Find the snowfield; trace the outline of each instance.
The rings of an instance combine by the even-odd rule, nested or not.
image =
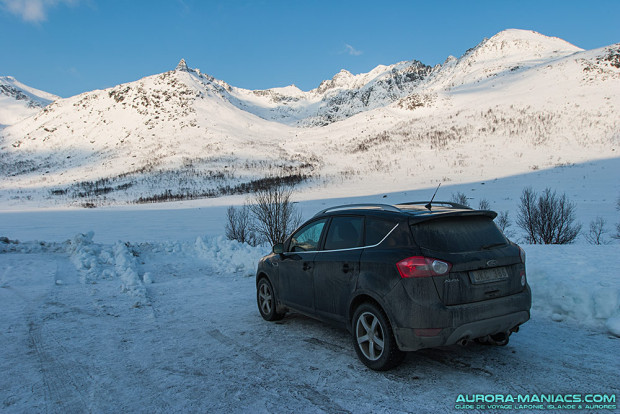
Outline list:
[[[479,345],[423,350],[409,354],[403,366],[386,373],[371,372],[357,360],[348,333],[294,313],[278,323],[265,322],[256,310],[254,274],[257,260],[269,250],[265,247],[252,247],[218,237],[199,237],[194,241],[129,242],[99,243],[91,233],[79,234],[64,242],[21,242],[4,240],[0,245],[0,300],[2,304],[0,342],[3,356],[0,360],[1,411],[15,412],[453,412],[458,394],[492,393],[515,394],[568,394],[592,392],[617,395],[620,391],[617,380],[620,312],[620,263],[615,259],[618,245],[526,246],[529,282],[533,291],[532,317],[503,349]]]

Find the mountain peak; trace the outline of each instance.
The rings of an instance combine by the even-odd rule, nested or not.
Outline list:
[[[499,32],[490,38],[496,40],[509,40],[513,41],[518,40],[525,40],[543,42],[555,42],[559,41],[564,44],[571,44],[564,40],[557,37],[549,36],[544,35],[538,32],[532,30],[520,29],[510,28],[512,29],[506,29]]]
[[[12,76],[0,76],[0,127],[14,124],[36,113],[42,108],[48,105],[53,101],[59,99],[59,97],[50,93],[36,89],[21,83]]]
[[[184,58],[182,58],[179,62],[175,69],[177,71],[189,71],[188,67]]]
[[[482,54],[494,59],[501,56],[530,55],[540,57],[560,57],[584,50],[562,39],[555,37],[550,37],[531,30],[513,29],[508,29],[500,32],[488,39],[484,39],[480,44],[473,49],[478,55]]]

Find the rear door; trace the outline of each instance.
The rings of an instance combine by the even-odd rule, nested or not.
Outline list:
[[[434,219],[411,225],[412,235],[424,256],[447,261],[453,265],[449,274],[432,278],[442,302],[447,305],[452,305],[482,301],[521,292],[525,288],[521,283],[521,276],[525,274],[525,265],[521,261],[519,248],[507,240],[489,216],[456,216]]]
[[[331,220],[324,242],[323,249],[317,253],[314,259],[314,300],[317,313],[322,316],[341,321],[345,321],[349,300],[354,289],[359,272],[364,230],[364,216],[335,216]]]

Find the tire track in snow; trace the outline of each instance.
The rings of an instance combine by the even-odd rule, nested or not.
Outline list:
[[[151,362],[145,362],[141,352],[134,353],[129,349],[122,350],[122,337],[116,333],[101,336],[100,332],[93,330],[91,334],[96,344],[91,344],[92,348],[68,349],[74,345],[58,335],[58,327],[66,335],[72,338],[72,332],[83,329],[97,329],[103,318],[115,316],[124,312],[132,308],[131,304],[136,296],[135,291],[144,292],[138,289],[120,294],[116,300],[110,301],[119,288],[114,279],[98,281],[97,288],[85,283],[92,279],[80,277],[74,263],[63,257],[55,260],[56,270],[44,276],[50,282],[47,292],[29,305],[28,318],[28,341],[36,356],[42,380],[41,387],[47,412],[77,413],[106,411],[114,405],[109,394],[125,384],[145,390],[149,400],[163,412],[172,410],[169,404],[161,398],[155,379],[151,377],[148,367]],[[135,311],[129,321],[137,327],[152,326],[156,317],[148,299],[138,294],[138,302],[134,302]],[[107,347],[120,351],[119,361],[104,365],[97,363],[96,354]],[[81,298],[77,305],[75,298]]]
[[[437,349],[428,349],[426,350],[418,351],[420,356],[439,364],[449,367],[452,369],[457,369],[463,372],[479,375],[489,376],[490,377],[494,375],[492,372],[484,368],[478,367],[469,362],[463,361],[455,355],[448,354],[444,351]]]
[[[43,377],[46,404],[48,412],[75,413],[90,411],[83,395],[83,385],[76,381],[70,370],[57,360],[49,350],[46,343],[43,339],[42,330],[42,326],[32,321],[29,326],[30,345],[34,350],[39,361],[41,373]]]
[[[280,360],[276,361],[263,356],[250,347],[224,334],[218,328],[213,328],[208,331],[211,337],[224,345],[235,349],[260,365],[258,368],[253,368],[257,373],[257,378],[263,379],[265,372],[276,377],[270,380],[281,384],[285,384],[285,390],[281,393],[292,395],[299,395],[312,404],[313,407],[320,409],[326,412],[345,413],[351,412],[341,407],[326,395],[307,382],[300,383],[300,378],[292,378],[283,370],[261,369],[281,365],[288,365],[294,373],[296,366],[289,362]],[[268,392],[271,390],[263,386],[263,390]],[[259,386],[265,381],[258,381]],[[316,342],[312,341],[310,343],[314,344]]]
[[[146,320],[140,326],[154,328],[155,334],[160,341],[165,340],[160,319],[160,313],[154,303],[152,292],[144,281],[144,273],[139,271],[141,267],[137,258],[141,253],[140,249],[127,243],[118,242],[113,246],[114,256],[114,268],[122,282],[121,289],[122,293],[137,298],[137,302],[132,307],[138,308]],[[132,374],[140,389],[147,390],[150,398],[159,412],[171,412],[174,408],[160,396],[164,393],[158,389],[158,380],[153,375],[152,367],[158,365],[158,361],[163,361],[167,358],[161,347],[153,347],[146,343],[143,349],[149,349],[149,353],[139,353],[135,355],[126,355],[130,358],[126,361],[126,366]],[[148,364],[142,359],[147,356]],[[134,336],[134,340],[142,339]]]
[[[60,314],[50,311],[50,306],[57,306],[58,300],[58,286],[57,282],[61,273],[68,275],[75,271],[69,268],[69,264],[55,260],[56,271],[45,277],[52,279],[47,292],[35,301],[29,302],[28,325],[29,345],[34,351],[38,360],[43,381],[46,411],[50,412],[85,412],[90,411],[84,393],[84,383],[77,380],[75,375],[76,371],[81,378],[86,378],[90,375],[77,363],[73,363],[72,369],[68,369],[59,359],[55,357],[48,344],[49,339],[55,339],[50,331],[43,334],[44,325],[50,320],[57,318]],[[60,355],[69,356],[70,354],[60,341],[56,340],[56,346],[61,350]]]

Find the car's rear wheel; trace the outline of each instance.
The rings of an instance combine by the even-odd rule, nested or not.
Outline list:
[[[381,371],[390,369],[401,363],[406,354],[398,349],[389,321],[385,314],[379,307],[372,303],[364,303],[357,308],[354,314],[352,325],[352,329],[353,345],[360,360],[367,366],[372,369]]]
[[[284,313],[277,312],[275,293],[271,284],[267,278],[261,278],[257,285],[257,303],[260,314],[266,321],[274,321],[282,319]]]

